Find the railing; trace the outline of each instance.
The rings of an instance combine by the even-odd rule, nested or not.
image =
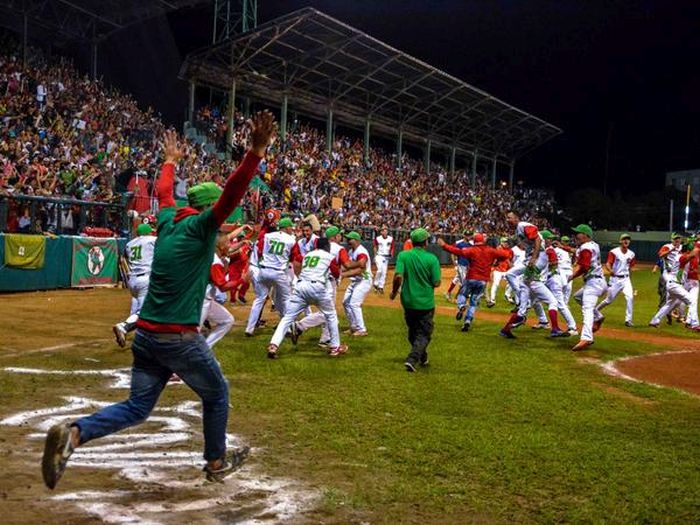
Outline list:
[[[0,232],[37,234],[48,233],[59,235],[78,235],[87,228],[103,228],[111,230],[117,237],[125,237],[129,235],[129,223],[126,212],[127,195],[123,196],[121,202],[96,202],[77,200],[18,195],[0,197]]]

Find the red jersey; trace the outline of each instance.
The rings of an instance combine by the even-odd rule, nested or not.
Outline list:
[[[498,248],[494,248],[484,244],[480,244],[466,248],[458,248],[452,245],[444,245],[443,249],[455,255],[464,257],[468,259],[470,263],[468,268],[467,277],[468,280],[487,281],[490,279],[491,269],[495,261],[509,260],[512,255],[508,250]]]
[[[699,262],[698,257],[692,256],[691,257],[689,253],[681,255],[680,260],[680,268],[684,269],[687,264],[687,280],[698,280],[698,270]]]
[[[245,243],[237,252],[229,256],[229,266],[231,270],[235,269],[238,273],[242,273],[248,264],[249,260],[250,253],[252,249],[249,243]]]

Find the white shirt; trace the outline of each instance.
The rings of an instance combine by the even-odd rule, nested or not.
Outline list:
[[[593,277],[603,277],[603,273],[600,255],[600,249],[598,244],[591,240],[581,245],[576,252],[577,260],[579,257],[581,252],[587,250],[591,252],[591,263],[588,271],[584,275],[584,281],[585,281]]]
[[[282,231],[278,231],[265,234],[264,239],[262,257],[259,262],[259,267],[280,270],[286,270],[289,264],[291,252],[296,242],[295,237]]]
[[[541,247],[543,247],[544,243],[540,234],[536,226],[530,223],[522,221],[517,224],[516,229],[516,235],[518,239],[524,244],[525,248],[525,254],[527,257],[531,256],[534,250],[534,246],[537,238],[540,238],[541,242]],[[526,231],[530,227],[534,228],[537,232],[537,236],[532,239],[528,238]]]
[[[520,266],[524,265],[526,256],[525,251],[518,246],[513,246],[512,251],[513,252],[512,265],[513,267]]]
[[[572,263],[571,256],[569,252],[559,247],[555,247],[554,249],[557,256],[558,264],[558,270],[560,274],[565,275],[569,275],[573,273]]]
[[[611,265],[613,276],[628,276],[636,254],[631,249],[627,249],[626,253],[623,253],[621,247],[617,247],[609,252],[608,263],[611,255],[615,258]]]
[[[674,247],[672,243],[668,243],[663,246],[662,249],[667,248],[669,251],[667,256],[663,259],[664,263],[664,277],[671,277],[675,279],[680,267],[680,263],[681,249],[680,244],[678,247]]]
[[[329,252],[325,250],[311,250],[304,258],[302,262],[302,268],[299,277],[299,281],[308,282],[312,281],[327,284],[331,266],[335,262],[335,257]]]
[[[393,237],[389,235],[386,238],[381,235],[375,238],[376,252],[378,256],[387,257],[391,257],[394,241]]]
[[[297,242],[302,257],[314,250],[317,244],[318,237],[316,234],[312,234],[309,240],[302,236]]]
[[[370,256],[368,252],[364,246],[360,244],[357,248],[348,252],[349,258],[353,261],[357,261],[360,255],[364,255],[366,257],[365,266],[365,271],[361,274],[352,277],[351,282],[358,282],[364,279],[372,279],[371,264]]]
[[[157,237],[150,235],[143,235],[135,238],[128,242],[126,246],[126,252],[129,262],[130,274],[135,275],[150,273],[153,260],[154,249]]]

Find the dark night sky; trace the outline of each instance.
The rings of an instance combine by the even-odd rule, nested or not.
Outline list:
[[[516,168],[516,176],[531,184],[552,186],[559,189],[589,186],[602,187],[606,138],[612,125],[610,190],[640,192],[662,188],[664,171],[700,167],[700,2],[668,0],[612,1],[576,0],[470,0],[336,1],[259,0],[259,23],[309,5],[327,13],[564,129],[564,134],[524,158]],[[166,19],[151,21],[112,38],[100,52],[100,70],[108,80],[135,93],[140,100],[155,105],[169,121],[182,120],[186,99],[185,84],[175,80],[181,59],[189,51],[208,44],[211,37],[212,6],[173,13]]]

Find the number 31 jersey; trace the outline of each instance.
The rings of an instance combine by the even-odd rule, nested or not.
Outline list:
[[[157,237],[150,235],[143,235],[135,238],[128,242],[126,246],[125,252],[129,262],[130,274],[139,274],[150,273],[153,260],[154,248]]]

